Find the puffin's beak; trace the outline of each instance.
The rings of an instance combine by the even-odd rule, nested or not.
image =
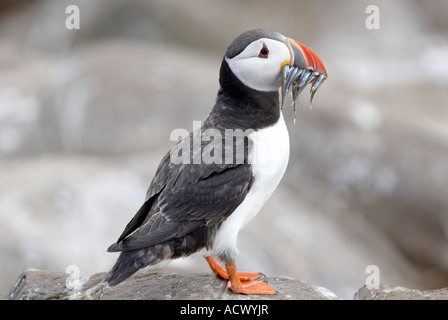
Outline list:
[[[290,65],[300,68],[303,68],[315,71],[317,73],[325,75],[325,79],[327,76],[326,70],[322,62],[318,56],[310,49],[297,41],[287,37],[285,41],[287,46],[290,51],[291,57]]]
[[[294,110],[294,120],[295,118],[296,103],[299,95],[306,86],[311,83],[310,95],[310,108],[315,93],[320,86],[327,78],[327,72],[320,58],[310,49],[297,41],[290,38],[286,38],[285,42],[290,52],[291,57],[290,61],[284,61],[280,69],[283,75],[282,90],[282,107],[286,99],[289,89],[292,93]]]

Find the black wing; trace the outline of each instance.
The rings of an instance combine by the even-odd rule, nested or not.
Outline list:
[[[201,147],[198,151],[193,150],[192,133],[185,139],[180,142],[164,157],[148,190],[146,201],[126,227],[116,243],[107,250],[112,251],[127,251],[155,245],[171,239],[184,236],[201,226],[214,224],[225,220],[241,203],[248,193],[253,182],[251,166],[248,162],[249,145],[250,141],[246,136],[236,136],[231,146],[232,152],[232,158],[229,164],[224,163],[196,164],[195,158],[202,155],[205,147],[210,146],[210,142],[202,142]],[[169,153],[178,151],[189,144],[192,151],[189,163],[174,164]],[[222,162],[225,162],[225,153],[229,151],[229,147],[221,149]],[[244,156],[238,159],[237,153],[243,151]],[[225,135],[222,134],[222,146],[225,146]]]

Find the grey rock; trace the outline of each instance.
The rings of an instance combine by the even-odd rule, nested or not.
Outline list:
[[[142,270],[127,280],[114,287],[110,287],[102,281],[105,273],[98,273],[86,278],[79,279],[77,283],[70,285],[70,275],[66,273],[43,270],[27,269],[19,277],[16,283],[10,291],[7,298],[11,300],[123,300],[250,300],[333,300],[338,298],[334,293],[325,288],[317,286],[305,281],[282,277],[269,277],[264,279],[278,291],[278,295],[266,296],[262,295],[256,296],[250,296],[235,294],[226,288],[227,281],[218,278],[212,273],[207,274],[201,273],[184,274]],[[71,287],[67,289],[67,283]]]
[[[365,286],[358,290],[354,297],[355,300],[448,300],[448,288],[439,289],[435,290],[421,290],[411,289],[399,286],[385,285],[380,285],[379,289],[369,289]]]

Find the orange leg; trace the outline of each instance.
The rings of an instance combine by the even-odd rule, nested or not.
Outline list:
[[[206,259],[209,265],[212,270],[217,276],[222,278],[226,280],[229,280],[229,276],[227,271],[223,268],[221,266],[213,257],[209,256]],[[259,273],[245,272],[236,272],[237,276],[238,277],[240,281],[249,281],[258,279],[262,277],[263,275]]]
[[[278,293],[265,282],[259,281],[254,282],[246,281],[241,282],[236,270],[236,264],[226,264],[226,269],[230,279],[227,286],[230,289],[235,293],[250,295],[273,295]]]

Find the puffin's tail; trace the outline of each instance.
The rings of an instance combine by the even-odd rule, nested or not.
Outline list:
[[[106,275],[104,279],[108,284],[110,286],[114,286],[126,279],[132,275],[141,268],[136,266],[135,254],[132,250],[127,252],[122,252],[119,257],[115,264],[112,268]]]
[[[216,224],[211,227],[201,227],[180,238],[175,238],[168,241],[151,246],[133,250],[125,251],[121,242],[112,244],[107,251],[112,252],[122,251],[112,269],[106,275],[104,280],[111,286],[114,286],[131,276],[138,270],[147,266],[157,264],[165,260],[169,260],[190,255],[204,248],[211,248],[206,242],[211,241],[217,229],[220,224]]]
[[[114,286],[128,278],[141,268],[159,263],[163,260],[171,258],[172,254],[167,244],[159,244],[154,246],[130,251],[122,251],[115,264],[112,268],[106,275],[104,279],[108,284],[110,286]],[[108,251],[114,251],[113,244]]]

